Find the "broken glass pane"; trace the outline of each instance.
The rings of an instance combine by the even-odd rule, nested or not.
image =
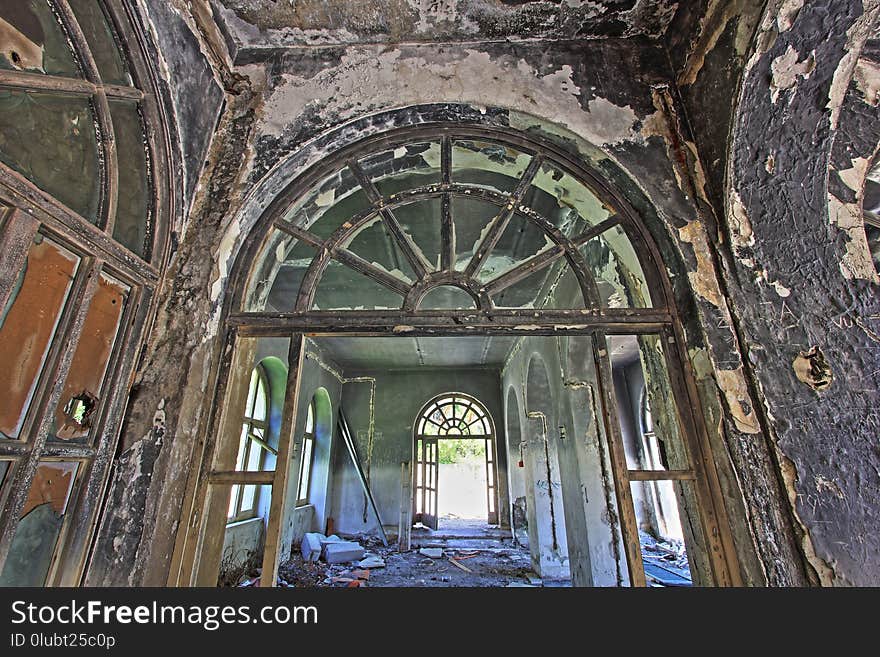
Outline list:
[[[94,0],[67,0],[86,38],[91,53],[102,79],[105,83],[123,85],[127,86],[131,84],[131,80],[127,72],[112,29],[98,2]]]
[[[539,270],[527,276],[516,283],[493,295],[493,303],[500,308],[543,308],[548,294],[554,289],[553,283],[558,277],[559,267],[568,265],[563,262]],[[549,307],[558,307],[554,304]]]
[[[325,239],[329,237],[345,222],[370,207],[367,196],[349,169],[345,168],[326,177],[312,188],[305,196],[287,210],[283,215],[284,219]]]
[[[0,316],[0,360],[3,364],[5,376],[0,381],[0,395],[5,401],[0,407],[0,437],[17,439],[30,403],[78,266],[79,257],[38,233],[29,251],[25,268],[20,274],[7,305]]]
[[[5,483],[6,476],[10,469],[12,462],[8,460],[0,460],[0,499],[2,499],[2,488],[4,481]]]
[[[372,155],[360,161],[360,165],[376,186],[380,193],[386,198],[400,191],[440,183],[440,142],[417,142],[407,144]]]
[[[0,586],[41,586],[45,584],[66,513],[70,503],[79,466],[79,462],[41,461],[34,476],[0,579]]]
[[[611,212],[589,188],[561,169],[545,162],[540,167],[529,189],[523,199],[523,204],[527,205],[550,221],[565,235],[571,238],[611,216]]]
[[[583,245],[579,249],[595,279],[604,307],[615,308],[642,308],[651,307],[651,297],[647,282],[637,255],[623,228],[619,225],[613,227]]]
[[[554,244],[542,229],[524,216],[517,213],[512,217],[495,246],[489,254],[477,276],[481,282],[486,282],[511,269],[525,260],[554,246]]]
[[[316,253],[314,248],[275,229],[268,238],[268,246],[262,249],[262,259],[257,265],[257,273],[251,276],[250,288],[245,300],[245,310],[253,312],[266,311],[290,312],[294,309],[302,280]]]
[[[309,496],[310,478],[313,458],[314,438],[311,436],[305,436],[303,442],[301,464],[297,497],[297,501],[302,502],[308,502]]]
[[[71,77],[80,75],[69,41],[49,4],[46,0],[15,0],[0,4],[0,68]]]
[[[532,157],[507,145],[487,141],[462,139],[453,141],[452,152],[452,182],[473,185],[504,193],[512,192],[522,177]]]
[[[451,205],[451,211],[455,228],[455,235],[456,257],[455,269],[462,272],[467,266],[474,253],[493,220],[501,213],[502,208],[492,203],[467,197],[453,197]]]
[[[46,93],[0,90],[0,159],[88,220],[94,224],[97,220],[101,197],[101,191],[96,126],[90,99]]]
[[[369,262],[378,266],[403,281],[410,283],[416,278],[407,260],[403,255],[381,217],[377,216],[364,224],[346,246],[347,249]]]
[[[314,299],[313,309],[318,310],[355,309],[399,309],[402,305],[403,300],[401,296],[370,278],[332,259],[328,264],[318,285]]]
[[[229,509],[227,516],[228,523],[226,527],[220,557],[217,585],[233,587],[252,584],[259,578],[263,560],[265,540],[265,523],[271,498],[271,486],[212,485],[209,490],[211,504],[220,504]],[[235,510],[239,509],[241,497],[245,488],[250,489],[248,495],[250,506],[240,517],[236,517]]]
[[[472,296],[464,290],[458,287],[450,285],[442,285],[434,288],[427,293],[419,304],[419,310],[442,309],[476,309],[476,303]]]
[[[117,149],[118,175],[118,195],[116,217],[112,237],[143,258],[148,252],[148,236],[151,217],[150,189],[148,177],[148,164],[145,138],[142,119],[135,102],[110,102],[110,108]]]
[[[412,239],[415,245],[422,253],[435,270],[440,270],[441,232],[441,198],[430,198],[394,208],[394,215],[403,229]]]
[[[55,415],[49,438],[71,442],[84,442],[97,421],[105,375],[129,290],[127,286],[102,273],[90,305]]]

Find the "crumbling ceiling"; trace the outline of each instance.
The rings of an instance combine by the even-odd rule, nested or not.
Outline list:
[[[674,0],[560,0],[535,2],[526,0],[367,0],[355,3],[345,0],[211,0],[216,20],[224,31],[233,55],[243,52],[266,54],[278,49],[302,46],[328,46],[345,44],[544,39],[579,39],[603,37],[663,37],[680,3]]]

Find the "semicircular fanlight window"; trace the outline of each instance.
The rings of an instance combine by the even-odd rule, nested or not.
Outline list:
[[[429,403],[421,414],[417,424],[417,435],[422,436],[453,437],[472,437],[487,436],[492,434],[491,424],[487,413],[480,403],[469,396],[457,394],[448,394],[436,399]]]
[[[633,229],[590,186],[541,150],[505,144],[501,139],[451,135],[383,143],[375,152],[352,159],[323,174],[317,183],[279,214],[253,265],[243,309],[247,312],[304,312],[312,310],[401,310],[416,285],[456,286],[461,295],[442,287],[419,308],[456,310],[649,308],[653,305],[646,275],[629,237]]]

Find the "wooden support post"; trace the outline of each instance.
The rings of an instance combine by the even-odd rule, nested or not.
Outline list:
[[[275,585],[280,558],[281,534],[289,481],[289,472],[294,450],[294,435],[304,349],[304,335],[295,333],[291,338],[288,361],[289,368],[284,406],[284,413],[279,441],[278,453],[272,491],[260,586],[271,587]]]
[[[401,486],[400,515],[398,533],[398,548],[400,552],[408,552],[411,548],[412,506],[412,463],[408,461],[401,463]]]

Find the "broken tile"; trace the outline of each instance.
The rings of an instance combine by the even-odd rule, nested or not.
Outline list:
[[[422,548],[418,551],[421,555],[429,557],[433,559],[437,559],[442,558],[443,554],[442,548]]]
[[[386,563],[382,558],[372,555],[367,556],[361,561],[357,565],[361,568],[380,568],[385,567]]]

